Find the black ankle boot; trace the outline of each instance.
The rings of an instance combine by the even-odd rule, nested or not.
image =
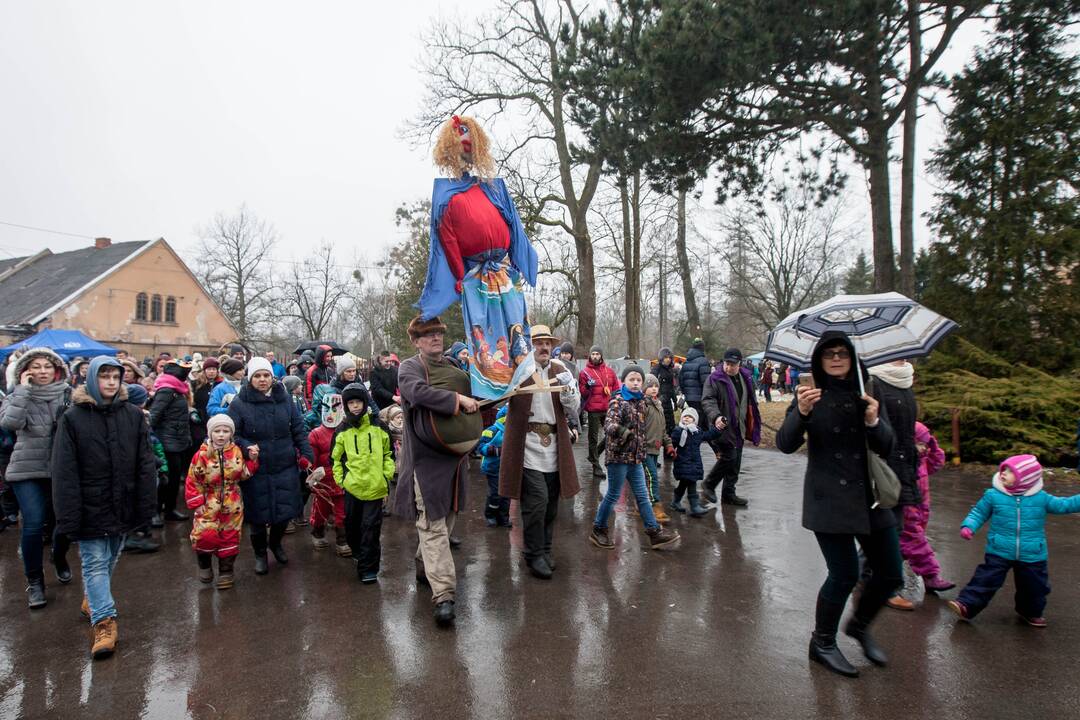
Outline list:
[[[869,634],[867,625],[853,616],[848,622],[844,630],[845,634],[855,640],[860,644],[867,659],[876,665],[883,667],[887,665],[888,659],[886,654]]]
[[[266,575],[268,572],[268,562],[265,550],[262,554],[256,553],[254,557],[254,567],[256,575]]]
[[[42,576],[27,579],[28,585],[26,590],[28,597],[28,605],[30,609],[36,609],[46,606],[47,602],[45,594],[45,589],[44,578]]]
[[[838,647],[835,640],[835,634],[823,634],[815,632],[812,636],[809,648],[809,659],[821,664],[833,672],[844,676],[854,678],[859,676],[859,671],[849,663]]]
[[[274,546],[270,546],[270,551],[274,556],[277,562],[282,565],[286,565],[289,560],[283,546],[279,545]]]
[[[56,553],[54,548],[52,555],[52,561],[54,565],[57,578],[60,583],[67,584],[71,582],[72,578],[71,569],[64,553]]]

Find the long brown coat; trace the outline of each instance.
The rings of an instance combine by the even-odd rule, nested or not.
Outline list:
[[[399,481],[394,498],[394,513],[409,520],[415,520],[417,516],[413,478],[414,474],[420,486],[426,513],[431,520],[439,520],[464,506],[468,466],[468,455],[456,456],[430,448],[423,443],[414,432],[412,419],[413,407],[424,407],[443,415],[456,415],[460,410],[456,392],[433,387],[428,382],[428,374],[420,356],[416,355],[402,362],[398,374],[398,386],[404,418],[401,452],[398,458]],[[444,359],[430,362],[449,362]]]
[[[533,394],[514,395],[509,401],[509,409],[507,413],[501,455],[499,490],[501,496],[520,499],[522,470],[524,466],[524,447],[531,410]],[[557,401],[553,403],[556,418],[557,434],[558,468],[561,498],[574,497],[581,489],[578,479],[568,424],[561,403]],[[563,363],[551,359],[549,378],[567,370]],[[520,385],[525,388],[536,383],[530,378]]]

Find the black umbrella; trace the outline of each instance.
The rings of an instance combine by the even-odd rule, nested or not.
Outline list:
[[[332,341],[318,340],[320,341],[305,341],[297,346],[293,353],[298,355],[306,351],[310,351],[314,354],[320,345],[325,345],[330,347],[333,355],[337,356],[345,354],[349,351],[336,342]]]

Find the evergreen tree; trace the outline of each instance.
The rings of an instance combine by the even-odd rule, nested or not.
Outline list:
[[[872,293],[874,276],[873,269],[868,260],[865,251],[860,250],[853,266],[845,272],[842,291],[846,294],[865,294]]]
[[[1080,231],[1077,185],[1080,174],[1080,93],[1077,82],[1080,62],[1070,49],[1069,24],[1076,21],[1076,1],[1015,0],[1002,4],[993,40],[951,84],[954,107],[946,119],[946,141],[935,153],[930,167],[946,186],[930,219],[941,238],[932,248],[932,276],[925,294],[927,303],[948,313],[961,324],[963,333],[977,345],[1008,358],[1055,369],[1075,367],[1080,360]]]

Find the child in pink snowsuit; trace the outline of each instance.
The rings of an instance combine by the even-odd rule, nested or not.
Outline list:
[[[923,577],[926,589],[935,592],[951,589],[956,585],[940,577],[940,566],[926,535],[930,514],[930,496],[929,476],[942,468],[945,462],[945,454],[927,427],[919,422],[915,422],[915,441],[919,452],[918,485],[922,500],[920,504],[903,506],[903,527],[899,537],[902,556],[909,564],[913,572]]]

